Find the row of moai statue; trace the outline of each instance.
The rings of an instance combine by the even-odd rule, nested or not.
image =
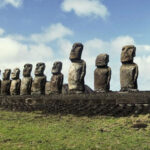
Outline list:
[[[62,62],[54,62],[52,69],[52,76],[50,81],[46,81],[46,76],[44,75],[45,65],[44,63],[37,63],[34,74],[35,74],[34,80],[31,76],[32,64],[24,64],[23,75],[22,81],[20,78],[20,72],[19,68],[15,68],[12,73],[10,69],[6,69],[3,74],[3,79],[1,82],[1,94],[4,95],[43,95],[58,94],[62,93],[63,81],[64,76],[61,72],[62,68]],[[72,48],[70,55],[71,64],[69,69],[68,84],[68,89],[69,93],[77,94],[84,93],[85,89],[84,79],[86,74],[86,63],[81,57],[83,49],[83,45],[80,43],[75,43]],[[137,91],[137,83],[138,71],[138,67],[133,61],[136,51],[136,47],[132,45],[129,45],[122,48],[121,59],[122,65],[120,69],[120,75],[121,91]],[[96,59],[96,67],[94,74],[94,86],[95,92],[110,92],[111,69],[108,65],[109,59],[109,54],[99,54]],[[12,79],[10,81],[10,74]]]

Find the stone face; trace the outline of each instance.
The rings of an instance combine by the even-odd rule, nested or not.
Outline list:
[[[32,66],[33,68],[32,64],[25,64],[24,67],[23,72],[23,76],[26,77],[31,77]]]
[[[56,63],[55,61],[52,68],[52,72],[51,70],[52,74],[56,74],[56,75],[61,73],[62,67],[62,62],[58,61]]]
[[[109,61],[109,55],[105,54],[101,54],[97,56],[95,64],[97,67],[103,67],[107,66],[107,65]]]
[[[11,70],[9,69],[5,69],[4,73],[3,74],[3,80],[1,84],[1,94],[4,95],[10,95],[10,90],[11,82],[10,78]]]
[[[38,63],[36,66],[35,73],[35,77],[32,83],[31,94],[32,95],[41,95],[45,94],[45,88],[46,80],[46,76],[44,75],[45,65],[44,63]]]
[[[120,69],[120,79],[121,87],[121,91],[137,91],[138,86],[137,84],[138,72],[138,68],[137,64],[134,63],[133,60],[135,56],[136,48],[135,46],[131,45],[127,45],[122,48],[121,59],[122,65]]]
[[[81,43],[74,43],[72,48],[71,51],[69,59],[72,61],[81,60],[82,50],[83,52],[83,44]]]
[[[68,84],[69,92],[72,93],[83,93],[85,89],[84,84],[84,79],[86,72],[86,65],[85,61],[81,60],[77,62],[72,62],[72,64],[70,66],[69,71]]]
[[[11,80],[10,94],[13,95],[19,95],[20,94],[20,90],[21,80],[19,79],[20,73],[20,69],[19,68],[15,68],[11,74],[12,82]]]
[[[109,61],[109,55],[105,54],[102,54],[98,55],[96,59],[96,63],[95,63],[97,67],[95,70],[94,75],[94,88],[96,92],[108,92],[110,88],[111,71],[111,68],[107,66]]]
[[[46,83],[45,92],[45,94],[49,95],[50,94],[58,94],[62,93],[63,79],[63,74],[61,73],[62,67],[62,62],[57,61],[57,62],[54,63],[52,69],[52,71],[51,71],[53,75],[52,74],[51,81]]]
[[[124,46],[122,49],[121,56],[121,62],[124,63],[130,63],[131,62],[132,64],[133,60],[134,56],[135,58],[136,48],[134,45],[126,45],[128,46]]]
[[[24,65],[23,74],[23,78],[21,82],[20,95],[30,95],[31,93],[32,80],[33,80],[31,76],[32,66],[32,64],[26,64]]]

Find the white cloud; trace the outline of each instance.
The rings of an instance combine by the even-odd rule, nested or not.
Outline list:
[[[5,30],[1,28],[0,29],[0,36],[2,36],[5,32]]]
[[[45,29],[44,29],[42,33],[34,34],[31,35],[31,40],[35,42],[41,42],[45,43],[50,42],[61,38],[65,38],[64,37],[69,35],[73,35],[73,32],[71,30],[60,23],[56,23],[58,24],[54,24],[49,27]]]
[[[3,7],[7,5],[12,5],[12,6],[17,8],[21,6],[23,2],[23,0],[0,0],[0,7]]]
[[[68,12],[74,11],[76,15],[81,16],[93,16],[100,17],[104,19],[109,15],[109,13],[105,5],[103,4],[102,4],[101,0],[64,0],[61,6],[63,11]]]

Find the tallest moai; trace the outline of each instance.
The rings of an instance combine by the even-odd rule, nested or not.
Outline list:
[[[134,63],[133,60],[136,54],[136,47],[133,45],[127,45],[122,48],[121,59],[122,65],[120,69],[120,79],[121,87],[121,91],[137,91],[138,86],[137,84],[138,72],[138,68],[137,64]]]
[[[71,64],[69,70],[69,74],[68,83],[69,93],[84,93],[85,89],[84,83],[84,79],[86,72],[86,65],[85,61],[81,59],[81,57],[83,49],[83,44],[79,43],[74,43],[70,55],[70,59],[72,63]]]

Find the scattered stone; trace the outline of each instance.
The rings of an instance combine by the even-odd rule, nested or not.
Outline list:
[[[137,123],[133,125],[132,124],[132,128],[139,128],[137,129],[144,128],[145,128],[149,125],[142,123]]]

